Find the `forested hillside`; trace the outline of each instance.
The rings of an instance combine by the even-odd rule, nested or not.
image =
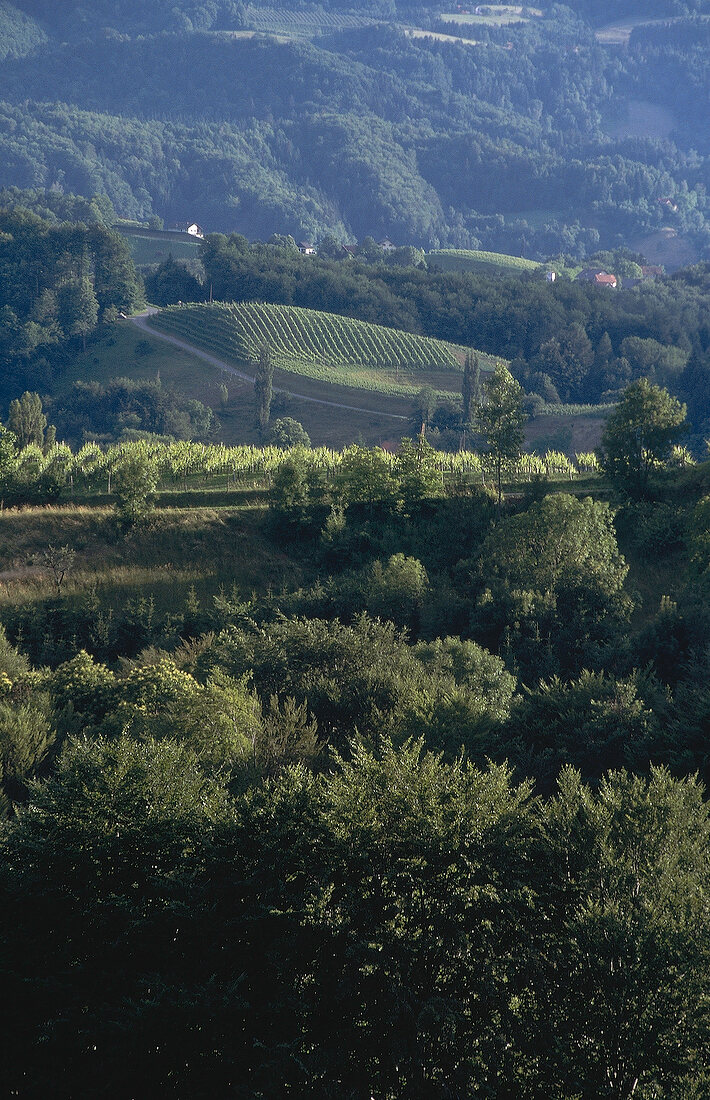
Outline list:
[[[3,566],[0,608],[0,966],[6,1083],[20,1098],[232,1095],[261,1100],[281,1095],[419,1100],[487,1095],[493,1100],[702,1100],[707,1094],[710,859],[707,656],[710,509],[708,465],[680,464],[669,448],[683,430],[683,409],[659,389],[637,383],[604,433],[604,476],[566,470],[562,486],[509,456],[503,506],[481,479],[494,477],[495,454],[442,456],[408,439],[395,454],[355,445],[342,451],[165,444],[154,440],[76,450],[48,442],[36,417],[30,442],[20,435],[37,403],[27,394],[0,433],[0,493],[18,506],[0,511]],[[637,431],[652,459],[647,470],[635,461]],[[521,396],[503,368],[495,373],[519,404]]]
[[[708,26],[698,18],[698,5],[680,3],[644,5],[644,17],[673,16],[675,22],[636,28],[624,49],[598,43],[589,19],[639,17],[639,4],[544,6],[542,16],[505,24],[441,21],[442,7],[400,4],[294,6],[280,9],[230,2],[184,2],[173,6],[136,4],[62,5],[22,0],[0,7],[6,55],[0,66],[0,184],[107,194],[122,217],[194,218],[207,228],[266,239],[275,232],[318,238],[328,231],[343,239],[390,236],[397,244],[494,249],[541,259],[559,250],[582,255],[666,228],[680,235],[698,258],[708,247],[707,87],[704,76]]]

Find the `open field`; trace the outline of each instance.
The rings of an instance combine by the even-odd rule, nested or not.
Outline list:
[[[488,274],[516,274],[538,270],[541,265],[534,261],[505,254],[483,251],[456,249],[437,249],[427,253],[427,261],[445,271],[461,272],[466,271],[478,271]]]
[[[527,22],[532,18],[539,18],[543,16],[542,10],[535,8],[517,5],[493,4],[485,4],[476,6],[473,12],[458,12],[441,14],[439,18],[443,22],[449,23],[477,25],[500,26],[523,22]]]
[[[219,387],[222,379],[219,371],[190,353],[167,345],[159,339],[137,329],[128,321],[120,321],[101,331],[101,334],[87,346],[87,351],[77,353],[71,364],[60,377],[55,388],[55,396],[61,400],[68,392],[75,381],[94,381],[104,384],[115,377],[126,377],[137,380],[160,378],[164,385],[172,387],[191,399],[197,399],[214,408],[219,403]]]
[[[260,442],[253,383],[221,369],[204,359],[200,349],[188,350],[167,343],[159,332],[139,328],[128,321],[118,321],[76,357],[57,382],[55,400],[62,401],[75,381],[94,381],[103,384],[119,376],[137,380],[161,378],[162,383],[213,408],[220,424],[215,439],[229,445]],[[412,397],[391,395],[321,381],[276,368],[274,375],[275,392],[272,404],[272,420],[287,415],[302,423],[315,446],[340,448],[358,439],[367,446],[397,443],[407,430],[407,420],[413,410]],[[552,441],[554,447],[571,453],[591,449],[599,440],[592,429],[593,413],[579,414],[572,409],[538,417],[528,428],[529,445],[537,449],[537,440]],[[458,370],[430,372],[422,368],[417,376],[419,387],[429,384],[445,393],[459,394],[461,376]],[[227,386],[228,400],[223,404],[221,386]],[[247,370],[253,371],[252,364],[241,364]]]
[[[321,10],[299,11],[270,7],[248,5],[246,11],[247,24],[255,31],[293,36],[306,37],[348,29],[355,29],[381,22],[377,18],[370,19],[363,15],[359,15]]]
[[[176,611],[182,608],[192,587],[199,600],[210,602],[220,589],[235,586],[246,596],[290,583],[298,571],[292,562],[263,532],[264,502],[248,502],[240,507],[190,506],[191,493],[183,493],[180,508],[158,508],[147,523],[126,534],[118,528],[113,509],[104,503],[15,509],[0,511],[0,610],[12,605],[50,600],[57,592],[51,573],[41,565],[41,555],[49,544],[70,546],[76,554],[62,592],[71,601],[89,593],[100,610],[148,594],[154,599],[156,611]]]
[[[275,366],[285,372],[309,378],[320,383],[345,385],[351,388],[402,397],[413,397],[425,383],[447,393],[458,390],[455,375],[461,371],[466,351],[463,347],[331,314],[294,307],[261,305],[257,303],[216,304],[170,307],[151,317],[151,325],[204,349],[230,363],[246,365],[251,374],[264,344],[270,347]],[[491,370],[495,362],[493,357],[480,353],[482,370]]]
[[[606,417],[557,415],[546,415],[528,421],[525,426],[525,448],[540,454],[550,450],[558,450],[566,454],[576,454],[593,451],[601,442],[601,436]]]
[[[671,227],[665,227],[660,230],[628,241],[629,248],[644,255],[650,264],[664,265],[667,273],[671,273],[679,268],[697,263],[700,259],[700,254],[694,244],[686,238],[678,234],[677,230]]]

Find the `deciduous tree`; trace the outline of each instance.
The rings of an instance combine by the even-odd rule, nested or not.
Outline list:
[[[525,420],[522,388],[503,364],[498,364],[493,373],[483,384],[484,400],[477,410],[477,418],[485,435],[488,448],[494,459],[499,509],[502,498],[502,471],[505,463],[517,459],[520,455],[523,443],[523,427]]]
[[[633,496],[642,497],[647,491],[652,470],[668,459],[673,445],[685,431],[686,407],[664,389],[642,379],[627,387],[620,402],[608,418],[602,436],[600,455],[605,474],[616,484]]]

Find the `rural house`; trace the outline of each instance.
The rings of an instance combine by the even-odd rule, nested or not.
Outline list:
[[[204,238],[204,233],[202,227],[195,222],[177,222],[169,227],[171,231],[184,233],[199,238]]]

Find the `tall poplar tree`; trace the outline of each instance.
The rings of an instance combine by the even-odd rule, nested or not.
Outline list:
[[[258,421],[260,432],[264,433],[268,430],[273,389],[273,378],[274,368],[271,350],[268,344],[264,342],[260,349],[259,360],[254,385],[257,403]]]

